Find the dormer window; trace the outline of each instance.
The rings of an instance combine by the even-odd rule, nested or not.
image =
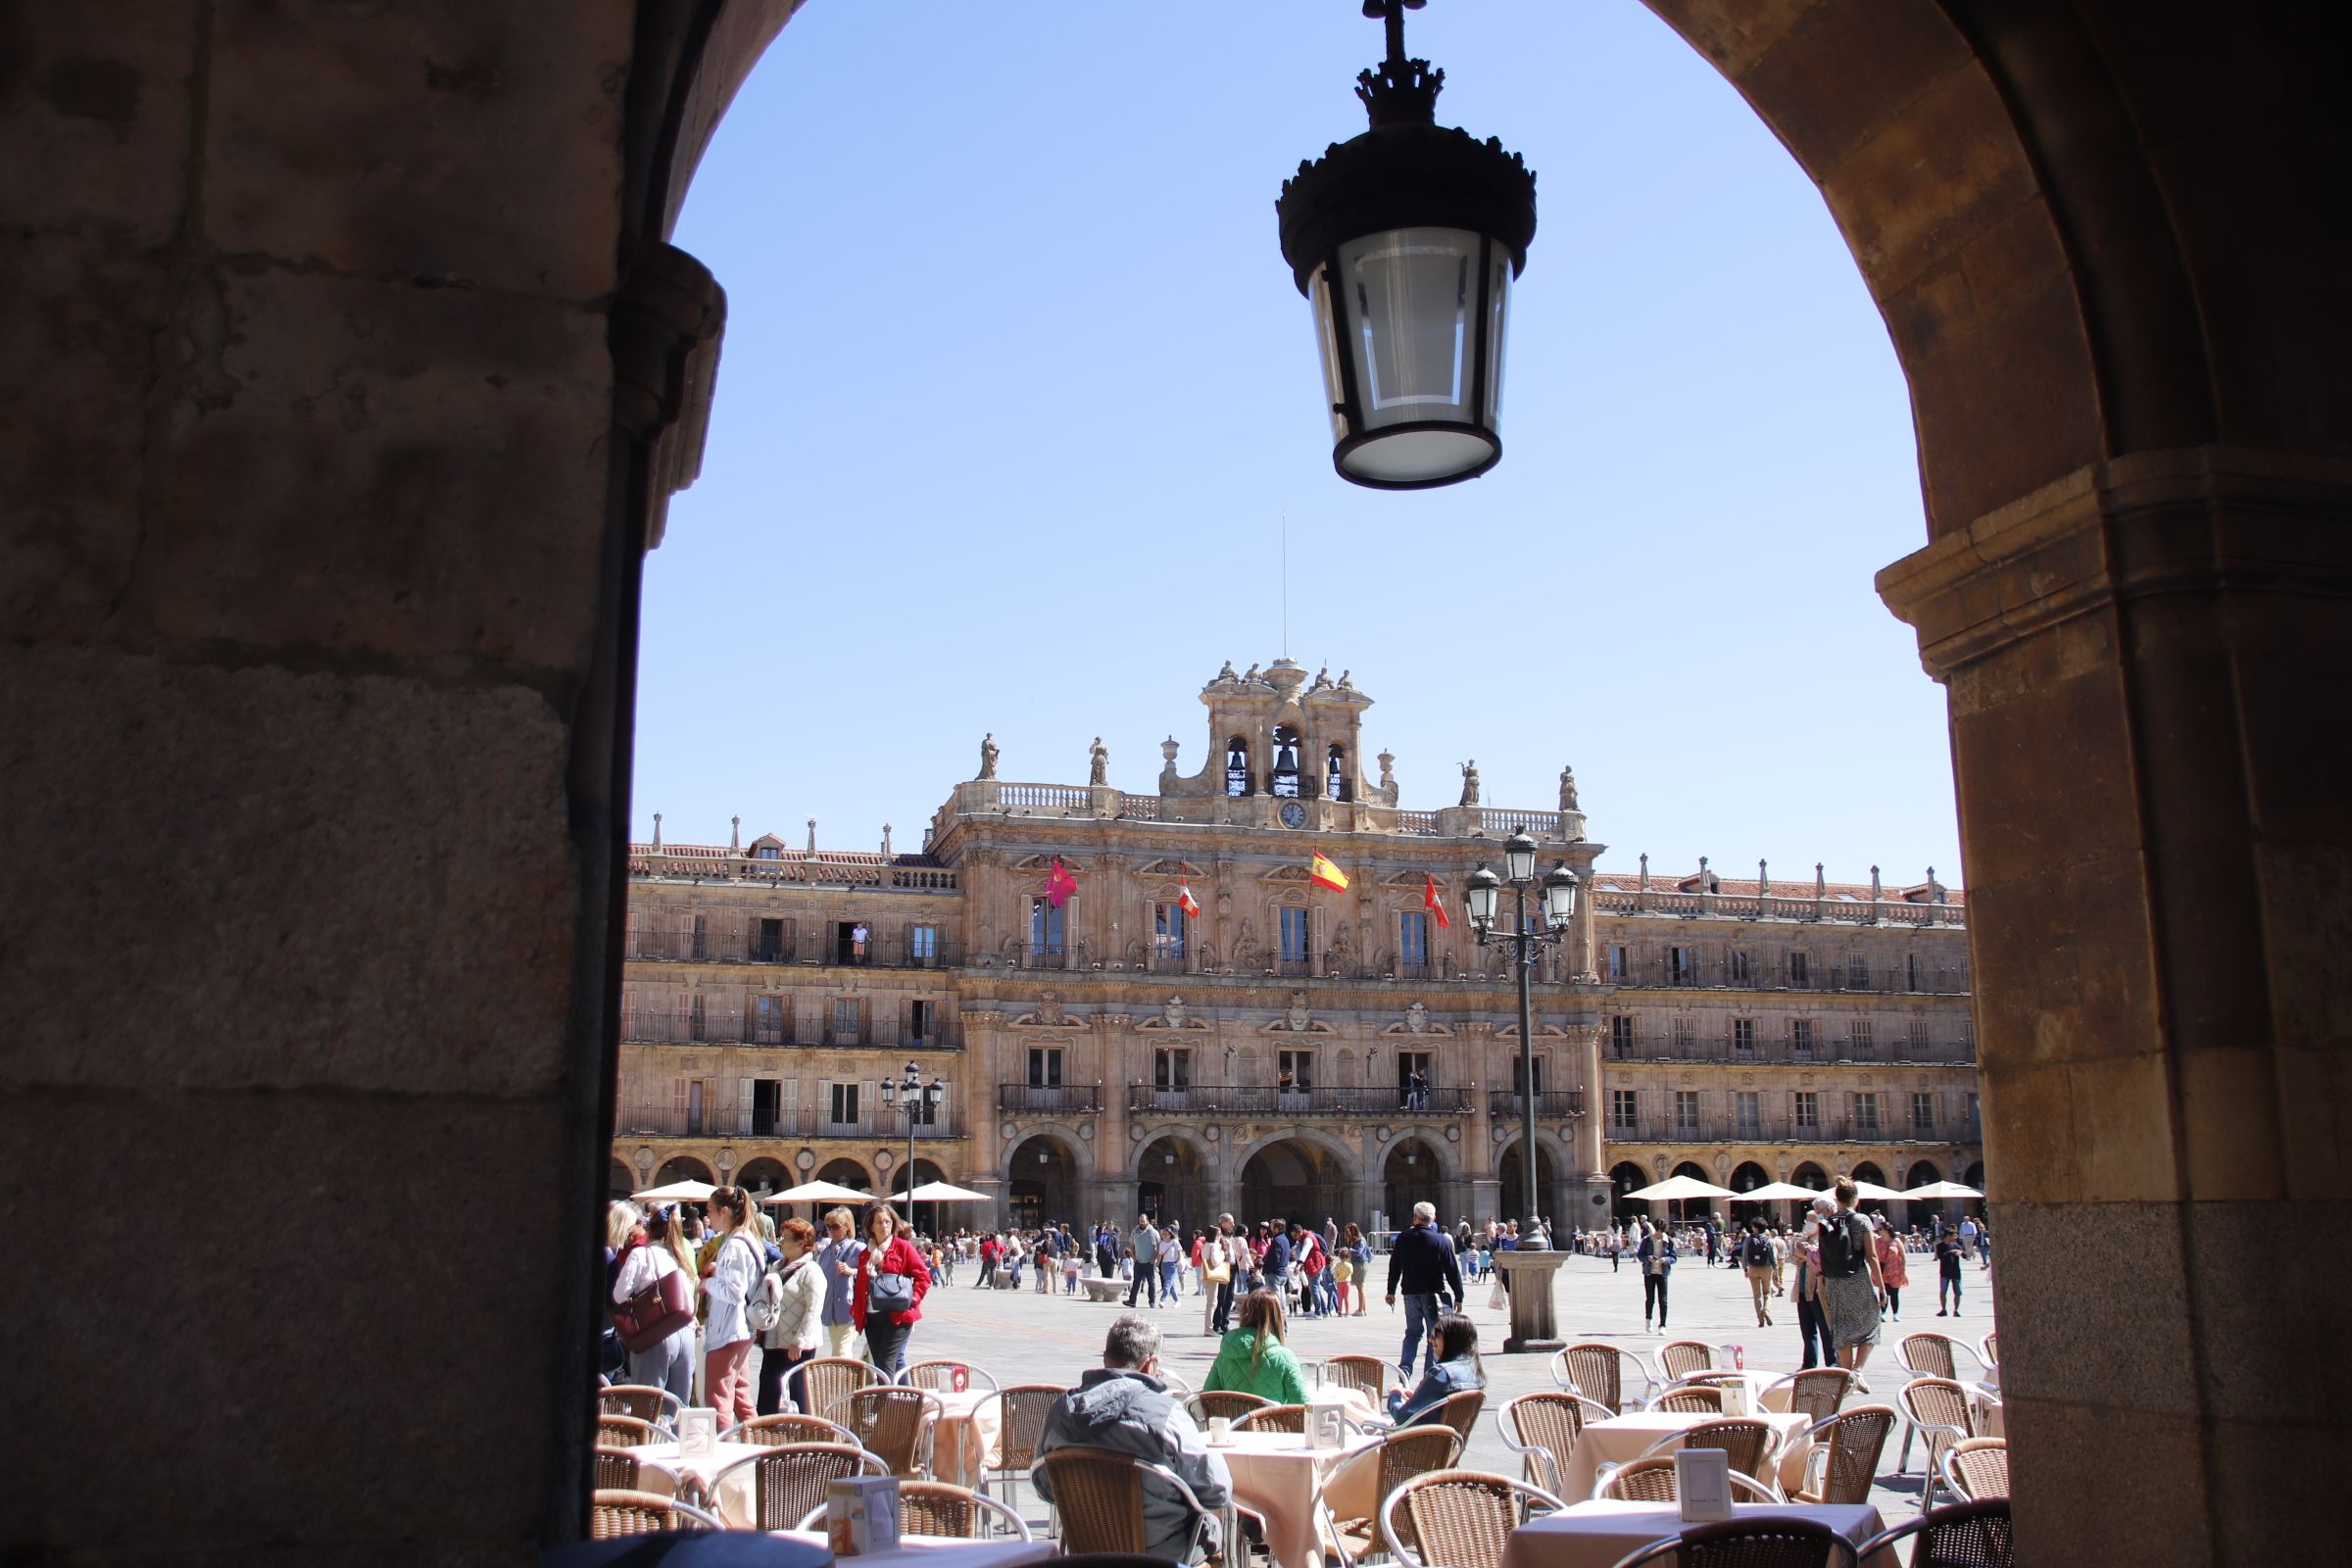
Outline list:
[[[1251,781],[1249,749],[1246,741],[1237,735],[1227,741],[1226,794],[1230,797],[1246,797],[1251,793]]]
[[[760,860],[780,860],[782,857],[780,848],[773,845],[760,845],[754,851],[754,858]]]
[[[1271,793],[1278,797],[1298,798],[1301,793],[1298,755],[1299,736],[1295,728],[1284,724],[1274,730],[1275,755],[1271,778]]]

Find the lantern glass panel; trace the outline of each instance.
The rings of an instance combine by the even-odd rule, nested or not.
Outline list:
[[[1314,315],[1334,444],[1344,440],[1349,434],[1343,408],[1346,392],[1340,358],[1340,331],[1334,312],[1330,267],[1317,269],[1310,286],[1310,302]]]
[[[1489,328],[1485,342],[1485,351],[1490,360],[1485,421],[1491,429],[1499,430],[1499,413],[1506,343],[1507,306],[1511,280],[1511,263],[1506,249],[1499,245],[1493,247],[1489,264],[1490,277]]]
[[[1478,428],[1483,411],[1477,407],[1477,363],[1485,324],[1478,308],[1485,246],[1480,236],[1466,229],[1407,228],[1377,233],[1344,243],[1338,248],[1339,299],[1361,421],[1356,436],[1375,436],[1388,426],[1455,425],[1463,428],[1413,428],[1358,446],[1342,459],[1349,473],[1394,483],[1426,480],[1475,469],[1489,461],[1496,445]]]

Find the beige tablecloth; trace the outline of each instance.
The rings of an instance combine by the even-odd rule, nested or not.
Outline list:
[[[1622,1464],[1639,1457],[1661,1438],[1723,1417],[1699,1412],[1638,1411],[1586,1425],[1570,1454],[1561,1462],[1564,1499],[1572,1502],[1592,1496],[1599,1464]],[[1766,1411],[1757,1417],[1774,1427],[1785,1446],[1780,1456],[1781,1483],[1785,1491],[1802,1484],[1810,1442],[1803,1435],[1810,1422],[1800,1413]]]
[[[727,1442],[718,1442],[710,1457],[693,1460],[681,1460],[678,1444],[669,1443],[642,1446],[633,1450],[642,1462],[656,1464],[679,1476],[693,1475],[708,1486],[712,1477],[736,1461],[766,1451],[761,1445]],[[712,1503],[722,1522],[734,1528],[752,1529],[758,1523],[756,1490],[748,1472],[731,1477]]]
[[[1052,1561],[1057,1554],[1057,1545],[1051,1541],[971,1540],[923,1536],[903,1537],[898,1549],[840,1561],[878,1565],[919,1564],[923,1568],[1019,1568]],[[830,1544],[826,1532],[790,1530],[770,1533],[786,1539],[823,1545]]]
[[[1623,1557],[1655,1541],[1679,1534],[1685,1527],[1676,1508],[1610,1500],[1587,1499],[1561,1512],[1539,1518],[1513,1531],[1505,1546],[1501,1568],[1609,1568]],[[1827,1525],[1858,1545],[1883,1528],[1882,1515],[1871,1505],[1787,1505],[1739,1504],[1739,1517],[1783,1514],[1801,1516]],[[1862,1568],[1900,1568],[1891,1548],[1867,1559]]]
[[[1235,1498],[1265,1516],[1270,1549],[1279,1568],[1312,1568],[1318,1561],[1318,1497],[1331,1471],[1351,1453],[1379,1442],[1375,1436],[1352,1437],[1342,1448],[1310,1450],[1302,1434],[1241,1431],[1231,1435],[1228,1446],[1210,1447],[1224,1459],[1232,1476]]]
[[[939,1480],[977,1489],[984,1464],[996,1442],[1003,1406],[988,1390],[975,1389],[959,1393],[952,1392],[936,1394],[943,1410],[934,1425],[932,1454],[933,1473]]]

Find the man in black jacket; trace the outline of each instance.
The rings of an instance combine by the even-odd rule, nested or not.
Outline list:
[[[1418,1202],[1413,1209],[1414,1226],[1397,1234],[1391,1254],[1386,1296],[1393,1306],[1402,1291],[1405,1302],[1406,1324],[1399,1368],[1408,1380],[1412,1378],[1416,1349],[1426,1342],[1425,1372],[1436,1365],[1437,1321],[1448,1296],[1456,1303],[1466,1298],[1452,1240],[1437,1227],[1434,1203]]]

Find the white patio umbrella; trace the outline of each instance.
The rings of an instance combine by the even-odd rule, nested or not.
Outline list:
[[[1980,1199],[1984,1196],[1982,1192],[1960,1183],[1947,1180],[1938,1180],[1903,1192],[1900,1196],[1908,1200],[1949,1200]]]
[[[684,1180],[632,1193],[632,1199],[638,1201],[666,1202],[706,1202],[716,1188],[711,1184],[691,1180]]]
[[[871,1202],[874,1196],[826,1181],[813,1181],[769,1196],[760,1200],[765,1204],[781,1204],[801,1202]]]
[[[1858,1180],[1854,1183],[1858,1200],[1900,1200],[1906,1198],[1907,1194],[1871,1182]]]
[[[944,1182],[930,1182],[917,1187],[910,1193],[894,1194],[890,1200],[894,1202],[919,1201],[926,1202],[990,1201],[985,1195]]]
[[[1740,1200],[1788,1200],[1807,1201],[1822,1195],[1819,1191],[1788,1182],[1773,1182],[1733,1196]]]
[[[1736,1199],[1743,1196],[1725,1188],[1685,1176],[1678,1175],[1624,1195],[1625,1199],[1650,1201],[1709,1199]]]

